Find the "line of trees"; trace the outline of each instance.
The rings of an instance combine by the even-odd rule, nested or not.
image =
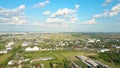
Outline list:
[[[115,63],[115,64],[119,64],[120,66],[120,53],[118,52],[107,52],[103,53],[99,53],[99,57],[108,62]]]

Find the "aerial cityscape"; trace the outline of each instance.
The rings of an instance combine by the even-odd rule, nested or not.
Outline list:
[[[120,68],[120,0],[0,0],[0,68]]]

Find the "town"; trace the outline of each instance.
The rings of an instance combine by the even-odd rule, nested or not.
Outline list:
[[[120,54],[119,56],[120,50],[120,33],[77,33],[73,32],[65,33],[45,33],[19,32],[11,32],[7,33],[0,33],[0,68],[119,68],[120,66]]]

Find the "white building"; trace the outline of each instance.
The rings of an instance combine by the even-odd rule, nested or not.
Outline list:
[[[100,39],[95,40],[98,42],[100,42]]]
[[[22,42],[22,47],[27,46],[28,46],[29,43],[28,42],[24,42],[23,44]]]
[[[8,48],[12,46],[13,44],[14,46],[14,42],[9,42],[6,46],[6,48]]]
[[[13,49],[11,48],[13,47],[7,47],[6,50],[8,50],[8,51]]]
[[[32,48],[30,47],[28,47],[24,50],[27,51],[39,51],[39,47],[36,46]]]
[[[13,65],[14,61],[12,60],[11,59],[8,63],[8,65]]]
[[[103,52],[110,51],[110,49],[102,49],[96,52],[99,52],[97,53]]]
[[[5,54],[9,51],[6,50],[2,50],[4,51],[0,51],[0,54]]]
[[[76,56],[83,61],[86,61],[84,62],[88,64],[86,65],[91,65],[95,67],[95,68],[99,65],[91,59],[85,56],[81,56],[83,55],[79,56]]]
[[[94,43],[96,39],[90,39],[89,38],[88,43]]]
[[[120,49],[120,46],[116,46],[117,49]]]

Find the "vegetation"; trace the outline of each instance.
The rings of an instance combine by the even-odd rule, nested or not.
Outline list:
[[[120,65],[120,54],[117,52],[107,52],[103,53],[99,53],[99,57],[108,62],[113,63]]]
[[[6,65],[6,64],[13,56],[13,54],[11,53],[9,54],[5,54],[1,56],[0,57],[0,64],[4,65],[2,66]]]
[[[3,50],[8,49],[4,46],[8,43],[12,41],[15,43],[15,44],[11,46],[12,50],[11,50],[6,54],[0,54],[0,66],[2,63],[2,66],[7,64],[9,60],[14,60],[17,66],[18,65],[20,64],[16,62],[21,61],[23,62],[21,63],[23,67],[24,68],[30,68],[30,66],[38,66],[42,64],[43,64],[48,68],[70,68],[71,65],[72,67],[72,61],[83,68],[88,68],[86,67],[88,66],[79,59],[75,57],[78,55],[83,55],[95,60],[97,60],[104,63],[110,67],[115,68],[119,68],[120,66],[120,49],[116,48],[116,46],[120,46],[120,37],[119,39],[120,34],[110,34],[104,33],[106,34],[100,33],[47,33],[43,34],[38,33],[34,34],[20,34],[12,36],[14,35],[10,34],[12,35],[6,35],[0,36],[0,50]],[[37,51],[25,51],[26,48],[29,47],[33,48],[36,46],[41,49]],[[52,57],[54,59],[48,60],[42,60],[36,61],[30,62],[35,59],[48,58],[48,57]],[[97,50],[101,50],[103,49],[109,49],[110,51],[111,52],[97,53]],[[21,45],[25,43],[29,45],[23,46]],[[30,59],[27,61],[22,61],[23,60],[27,60],[25,59]],[[89,42],[92,40],[94,42]],[[13,65],[15,65],[14,63]]]

